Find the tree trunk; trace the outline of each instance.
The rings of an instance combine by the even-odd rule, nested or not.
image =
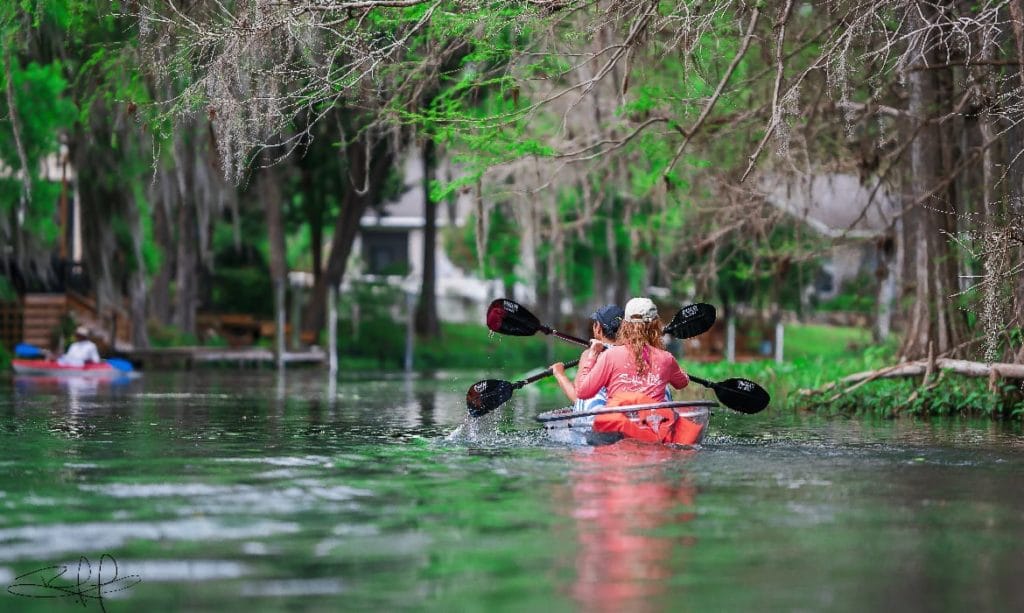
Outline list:
[[[182,202],[178,208],[178,234],[176,255],[175,286],[175,309],[174,324],[185,333],[194,334],[196,329],[198,255],[196,244],[198,236],[194,203]]]
[[[282,199],[280,189],[280,178],[273,160],[265,153],[261,160],[265,167],[258,171],[257,182],[257,192],[264,213],[268,236],[271,281],[274,292],[275,343],[278,369],[282,367],[281,356],[283,352],[284,326],[286,312],[285,293],[287,286],[287,271],[285,235],[282,210]]]
[[[901,356],[911,359],[927,356],[931,346],[937,354],[945,355],[957,346],[963,334],[963,321],[951,298],[955,290],[955,262],[948,243],[942,232],[949,230],[946,210],[951,206],[948,190],[940,190],[929,196],[943,178],[943,139],[938,124],[928,123],[920,126],[909,148],[910,161],[907,197],[904,202],[904,239],[908,257],[906,281],[908,292],[914,297],[907,308],[906,327]],[[950,98],[941,89],[936,70],[910,71],[907,77],[909,100],[909,113],[914,123],[926,122],[943,108],[942,103]],[[929,63],[939,63],[930,49],[934,41],[932,35],[920,35],[916,40],[915,56],[928,58]],[[909,27],[922,32],[926,24],[921,13],[929,10],[924,4],[910,9]]]
[[[379,195],[390,170],[394,155],[383,140],[374,141],[369,168],[369,177],[366,176],[366,139],[373,137],[365,133],[346,146],[347,164],[345,182],[346,186],[340,213],[335,223],[330,252],[323,276],[318,284],[314,285],[305,320],[306,329],[318,334],[324,328],[327,287],[339,285],[343,279],[351,249],[359,230],[360,220],[369,205]]]
[[[422,280],[421,291],[416,310],[415,323],[417,336],[434,339],[440,337],[440,327],[437,310],[436,269],[437,204],[430,196],[430,183],[436,166],[434,141],[428,137],[424,141],[422,153],[424,205],[424,230]]]
[[[1006,144],[1007,162],[1006,178],[1009,203],[1007,208],[1011,226],[1008,230],[1016,237],[1017,246],[1011,255],[1011,261],[1020,262],[1024,261],[1024,153],[1024,125],[1015,120],[1006,133]],[[1019,105],[1022,97],[1020,87],[1024,87],[1024,0],[1012,0],[1007,4],[1011,19],[1007,20],[1012,31],[1007,33],[1012,40],[1013,56],[1018,58],[1018,64],[1011,69],[1017,78],[1006,81],[1006,94],[1009,98],[1005,104]],[[1011,325],[1015,324],[1018,329],[1024,329],[1024,274],[1017,274],[1014,293]],[[1024,362],[1024,345],[1011,349],[1012,359],[1018,362]]]
[[[171,227],[171,209],[170,182],[165,172],[160,171],[159,176],[151,193],[151,200],[153,204],[153,227],[154,237],[163,254],[159,269],[152,282],[149,307],[152,314],[162,325],[166,326],[172,323],[173,310],[171,301],[170,282],[175,266],[173,259],[175,254],[173,234]]]
[[[129,208],[129,212],[132,234],[134,265],[129,279],[128,288],[130,303],[131,327],[130,335],[133,348],[145,348],[149,346],[149,341],[147,327],[147,274],[146,265],[143,255],[143,230],[139,214],[139,205],[134,200]]]
[[[313,168],[305,164],[300,167],[301,177],[303,208],[309,228],[310,244],[310,269],[312,274],[314,286],[318,284],[322,273],[323,214],[325,195],[324,190],[318,188],[314,176]]]

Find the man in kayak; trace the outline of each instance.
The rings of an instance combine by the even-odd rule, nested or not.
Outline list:
[[[654,303],[649,298],[633,298],[626,304],[622,323],[616,336],[619,345],[607,348],[603,342],[592,340],[590,348],[582,354],[574,386],[578,398],[587,399],[596,396],[603,387],[607,389],[609,407],[662,403],[667,384],[680,389],[688,385],[689,381],[672,354],[665,350],[662,338],[663,327]],[[641,411],[639,422],[628,419],[624,414],[618,413],[596,416],[593,426],[595,432],[618,432],[628,437],[653,442],[691,444],[699,438],[700,426],[679,416],[670,409]]]
[[[57,362],[64,366],[68,366],[81,367],[88,363],[100,363],[101,359],[98,352],[97,346],[88,338],[89,334],[88,329],[83,326],[78,326],[74,332],[76,340],[70,344],[64,355],[58,358]]]

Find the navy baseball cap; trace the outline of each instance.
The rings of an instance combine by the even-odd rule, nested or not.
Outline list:
[[[590,319],[598,322],[602,327],[605,334],[609,336],[615,336],[624,317],[624,311],[620,306],[613,304],[609,304],[599,308],[591,315]]]

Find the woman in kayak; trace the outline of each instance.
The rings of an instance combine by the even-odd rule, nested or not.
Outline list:
[[[581,358],[574,386],[578,398],[585,399],[592,398],[603,388],[607,388],[609,407],[660,403],[664,400],[667,385],[680,389],[687,386],[689,381],[672,354],[665,350],[662,339],[663,327],[656,308],[652,301],[646,298],[633,298],[625,305],[623,321],[616,337],[619,344],[609,348],[595,339]],[[594,421],[593,430],[600,432],[619,432],[628,437],[654,442],[692,443],[699,436],[700,426],[676,415],[671,409],[642,411],[639,422],[630,421],[624,414],[614,413],[598,416]]]

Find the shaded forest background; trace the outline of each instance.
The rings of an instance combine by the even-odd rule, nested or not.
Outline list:
[[[564,297],[582,306],[623,299],[653,284],[726,307],[805,308],[799,297],[832,240],[873,242],[881,258],[865,288],[880,337],[895,327],[901,358],[945,357],[1023,363],[1024,283],[1024,3],[880,1],[779,2],[607,0],[232,0],[21,0],[0,6],[0,162],[0,256],[8,273],[45,279],[60,242],[58,208],[67,194],[38,170],[46,157],[64,151],[76,170],[85,234],[85,262],[98,299],[130,309],[134,344],[146,347],[155,329],[195,333],[197,311],[208,304],[283,309],[273,297],[291,269],[309,271],[314,283],[303,325],[316,334],[324,328],[326,291],[342,282],[361,216],[397,194],[401,158],[414,150],[426,169],[425,218],[461,194],[475,201],[471,225],[442,235],[428,222],[425,242],[442,241],[454,260],[486,277],[534,287],[538,312],[553,320]],[[850,227],[826,237],[768,202],[764,178],[805,178],[831,173],[853,173],[872,194],[894,193],[899,207],[884,234],[864,239]],[[421,335],[438,334],[433,268],[428,257],[416,317]],[[458,172],[438,176],[441,164]]]

